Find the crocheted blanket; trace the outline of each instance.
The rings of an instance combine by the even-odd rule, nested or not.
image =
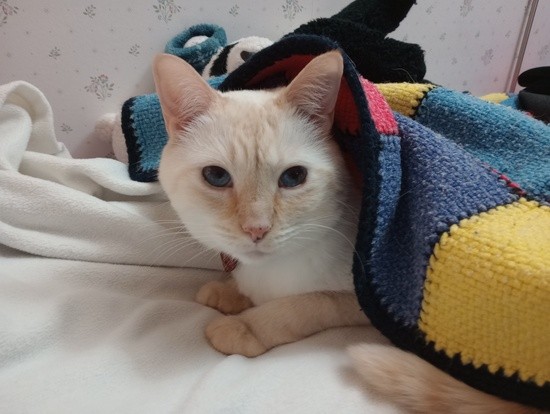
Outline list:
[[[358,75],[352,61],[344,54],[344,74],[335,114],[334,133],[363,189],[362,203],[353,269],[357,296],[362,308],[375,326],[398,346],[413,352],[457,378],[479,389],[512,400],[541,407],[550,407],[550,211],[550,127],[513,109],[482,101],[470,96],[431,85],[388,84],[375,86]],[[315,56],[339,47],[327,38],[308,35],[292,35],[259,52],[228,76],[220,86],[221,90],[265,88],[287,83]]]
[[[416,121],[460,145],[465,150],[516,182],[521,183],[521,188],[539,200],[550,201],[550,137],[549,126],[507,107],[513,104],[496,105],[485,102],[470,95],[427,84],[386,83],[376,85],[393,110],[412,118]],[[523,194],[518,186],[518,194]]]

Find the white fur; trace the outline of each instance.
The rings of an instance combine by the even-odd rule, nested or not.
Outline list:
[[[238,283],[240,291],[247,296],[256,304],[261,304],[276,298],[316,291],[340,291],[353,289],[353,278],[351,274],[352,251],[346,241],[354,239],[348,236],[346,240],[337,235],[319,231],[317,235],[309,236],[314,239],[310,248],[297,249],[293,252],[276,254],[264,260],[240,264],[233,274]]]
[[[160,180],[187,229],[203,244],[236,257],[240,263],[234,273],[240,291],[257,304],[288,295],[317,291],[353,289],[351,270],[356,228],[356,203],[340,152],[330,137],[318,137],[320,133],[312,123],[292,111],[276,108],[272,103],[278,98],[278,92],[243,91],[224,94],[225,102],[217,113],[215,109],[189,126],[180,143],[171,143],[164,151],[159,172]],[[289,197],[304,197],[304,211],[291,211],[288,216],[276,218],[272,229],[260,243],[254,244],[248,235],[230,222],[221,222],[218,214],[191,195],[198,186],[198,191],[219,193],[220,203],[227,191],[259,193],[268,210],[273,208],[271,204],[277,192]],[[235,182],[233,190],[210,189],[200,175],[201,166],[217,165],[229,170]],[[277,187],[277,178],[287,168],[294,165],[308,166],[308,178],[303,188],[283,189]],[[246,136],[247,127],[259,121],[246,115],[264,116],[271,119],[262,121],[267,125],[274,119],[278,121],[270,127],[263,125],[261,136]],[[249,162],[259,154],[263,160],[259,166]],[[310,195],[303,195],[308,188],[314,188]],[[333,177],[334,182],[324,182],[327,176]],[[223,227],[230,227],[235,231],[225,232]],[[228,153],[234,154],[234,159],[228,160]],[[262,108],[268,107],[270,113],[265,114]],[[295,233],[293,237],[287,238],[289,233]],[[240,117],[242,122],[235,122]]]

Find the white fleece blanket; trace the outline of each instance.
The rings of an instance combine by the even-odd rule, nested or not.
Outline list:
[[[385,342],[373,328],[345,328],[329,330],[294,344],[282,346],[252,360],[239,356],[224,356],[211,349],[202,335],[206,323],[219,313],[193,302],[194,294],[204,282],[220,276],[219,255],[203,250],[177,230],[177,220],[158,184],[130,181],[125,164],[109,159],[73,159],[54,136],[52,110],[41,92],[26,82],[15,82],[0,87],[0,413],[324,413],[398,413],[396,408],[380,401],[363,389],[344,350],[347,345],[360,342]]]

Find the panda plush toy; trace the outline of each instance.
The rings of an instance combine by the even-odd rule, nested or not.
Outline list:
[[[232,72],[250,58],[255,53],[271,45],[273,42],[266,38],[254,36],[244,38],[240,39],[220,49],[210,60],[202,72],[202,77],[207,80],[220,77]]]

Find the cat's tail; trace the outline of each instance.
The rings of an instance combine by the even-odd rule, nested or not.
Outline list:
[[[363,344],[350,347],[348,350],[355,362],[355,368],[367,384],[368,388],[385,399],[390,400],[414,413],[477,414],[529,414],[542,413],[539,410],[503,400],[475,389],[453,378],[411,353],[400,350],[394,347],[375,344]]]

